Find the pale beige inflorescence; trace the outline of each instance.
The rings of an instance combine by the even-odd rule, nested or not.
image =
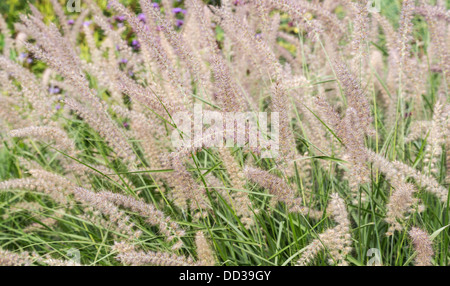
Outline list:
[[[297,261],[297,265],[302,266],[310,264],[322,250],[329,258],[328,263],[332,265],[337,265],[344,266],[348,265],[346,257],[350,252],[352,248],[351,229],[351,225],[346,207],[345,201],[336,194],[332,194],[330,203],[328,207],[328,210],[337,225],[333,228],[328,229],[324,232],[318,235],[318,238],[313,240],[310,244],[303,249],[301,253],[301,258]]]
[[[417,227],[413,227],[409,232],[414,248],[416,252],[415,263],[416,266],[432,266],[432,258],[434,254],[432,243],[430,237],[427,232]]]

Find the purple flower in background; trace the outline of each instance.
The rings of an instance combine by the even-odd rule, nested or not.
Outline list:
[[[120,60],[120,63],[124,64],[128,63],[128,60],[124,58]]]
[[[140,44],[138,40],[133,40],[131,44],[135,50],[140,49]]]
[[[130,127],[129,126],[129,123],[127,122],[123,122],[123,126],[126,128]]]
[[[125,21],[125,16],[119,15],[120,16],[116,16],[115,19],[117,21],[121,22]]]
[[[184,21],[179,19],[176,20],[176,25],[177,27],[181,27],[184,23]]]
[[[91,21],[86,21],[83,23],[83,27],[84,26],[88,27],[91,23]]]
[[[143,22],[146,23],[146,18],[145,14],[141,13],[138,15],[138,19]]]
[[[32,58],[27,58],[27,63],[30,64],[34,61],[33,60]]]
[[[60,91],[61,90],[57,87],[50,87],[49,89],[49,93],[52,94],[58,94]]]
[[[128,73],[131,78],[134,74],[132,71],[129,71]]]
[[[28,55],[26,54],[28,53],[20,53],[18,58],[19,58],[20,61],[26,60],[24,59],[27,58]]]
[[[69,25],[72,25],[76,22],[72,19],[71,19],[67,21],[68,26]]]
[[[118,23],[117,26],[119,28],[121,28],[125,25],[122,23]]]
[[[58,103],[55,107],[56,110],[60,110],[61,109],[61,105]]]
[[[153,3],[152,4],[154,8],[159,8],[159,4],[155,2]]]
[[[181,8],[177,7],[178,8],[173,8],[172,11],[174,14],[181,13],[186,14],[186,10],[185,10]]]

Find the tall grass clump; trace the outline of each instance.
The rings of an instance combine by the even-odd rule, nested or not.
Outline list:
[[[450,181],[449,14],[447,1],[381,0],[379,12],[369,9],[367,0],[222,0],[220,5],[211,5],[200,0],[169,1],[127,0],[83,0],[80,13],[67,11],[65,0],[35,0],[19,15],[0,5],[0,203],[0,265],[240,265],[366,265],[373,262],[372,252],[377,250],[376,265],[450,265],[449,185]],[[271,158],[263,155],[267,150],[250,145],[249,130],[241,130],[236,119],[225,130],[227,142],[235,142],[240,135],[246,140],[244,146],[224,144],[215,134],[204,131],[200,138],[184,133],[178,115],[186,122],[196,121],[198,107],[217,116],[240,112],[266,112],[279,123],[277,141],[266,149],[279,153]],[[196,143],[191,146],[177,146],[175,139]],[[266,122],[260,122],[257,128],[265,129]]]

